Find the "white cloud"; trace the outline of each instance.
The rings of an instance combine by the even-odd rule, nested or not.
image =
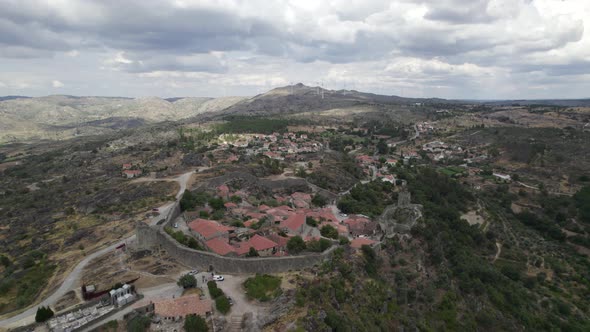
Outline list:
[[[64,84],[58,80],[53,80],[52,83],[52,87],[55,88],[60,88],[64,87]]]
[[[60,77],[69,84],[59,88],[79,94],[119,94],[124,84],[126,93],[133,95],[158,94],[153,80],[187,94],[197,91],[219,91],[222,84],[237,93],[258,92],[258,88],[298,82],[326,82],[334,88],[350,87],[392,94],[408,87],[441,97],[471,97],[475,94],[503,93],[502,97],[537,97],[541,91],[550,91],[554,96],[583,97],[589,92],[586,77],[590,63],[590,1],[584,0],[394,0],[338,0],[324,1],[280,0],[273,1],[203,0],[166,0],[152,1],[130,0],[120,3],[92,0],[81,2],[65,1],[20,0],[6,2],[0,15],[0,72],[11,72],[3,75],[4,82],[14,82],[25,76],[34,76],[42,82],[53,81],[52,77]],[[31,84],[31,93],[51,93],[50,89]],[[0,94],[9,93],[14,85],[0,86]]]

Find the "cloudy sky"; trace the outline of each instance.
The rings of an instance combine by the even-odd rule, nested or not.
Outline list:
[[[368,0],[123,0],[0,0],[0,96],[13,94],[37,96],[52,94],[127,96],[201,96],[252,95],[276,87],[298,82],[334,89],[342,88],[403,96],[484,99],[523,98],[571,98],[590,97],[590,0],[402,0],[390,1]]]

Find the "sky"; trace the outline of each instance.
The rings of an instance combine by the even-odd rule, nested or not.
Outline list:
[[[432,97],[464,99],[590,98],[590,0],[402,0],[390,1],[368,0],[200,0],[70,0],[0,0],[0,95],[39,96],[57,94],[142,97],[255,95],[276,87],[299,83],[331,89],[346,89],[409,97]]]

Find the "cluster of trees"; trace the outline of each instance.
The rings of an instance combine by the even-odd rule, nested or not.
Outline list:
[[[169,227],[165,227],[165,231],[178,242],[192,249],[199,250],[204,250],[197,240],[194,238],[185,234],[181,231],[175,231],[171,228]]]
[[[191,314],[185,317],[184,328],[186,332],[206,332],[209,330],[208,327],[206,320],[202,317],[199,315]]]
[[[345,213],[349,213],[364,214],[372,217],[376,217],[382,213],[386,206],[393,203],[392,196],[393,188],[391,183],[380,181],[375,181],[364,184],[359,184],[350,190],[350,193],[342,197],[339,201],[337,205],[340,210]]]
[[[180,207],[182,211],[191,210],[195,209],[198,206],[203,206],[213,198],[206,192],[193,192],[186,190],[181,198],[180,203]]]
[[[282,133],[287,131],[287,127],[291,124],[298,124],[294,120],[275,119],[263,117],[237,116],[225,117],[226,122],[220,125],[215,129],[221,133],[252,133],[271,134],[274,132]]]
[[[35,317],[35,321],[38,322],[44,322],[48,320],[54,316],[54,313],[51,308],[43,306],[39,307],[38,308]]]
[[[231,306],[229,300],[222,290],[218,288],[216,281],[209,281],[207,284],[210,295],[215,301],[215,305],[217,310],[223,314],[227,314],[230,310]]]
[[[545,218],[540,217],[530,212],[526,211],[516,215],[519,220],[524,224],[535,229],[545,236],[555,240],[561,241],[565,241],[566,237],[566,234],[562,232],[560,228],[556,223]]]

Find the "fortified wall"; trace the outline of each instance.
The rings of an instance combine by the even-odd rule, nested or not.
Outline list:
[[[169,255],[185,265],[204,271],[212,268],[215,272],[222,273],[249,274],[262,273],[260,274],[284,272],[292,270],[300,270],[320,264],[330,258],[337,246],[332,247],[322,253],[316,253],[297,256],[244,258],[228,257],[221,256],[214,253],[195,250],[184,246],[179,243],[164,231],[163,225],[152,226],[139,222],[136,227],[136,234],[139,249],[152,249],[156,248],[165,250]],[[176,213],[172,213],[168,216],[166,224],[171,221]]]

